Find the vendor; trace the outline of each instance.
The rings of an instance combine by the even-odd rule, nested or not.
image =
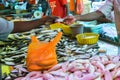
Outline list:
[[[47,23],[48,24],[54,23],[54,21],[59,17],[52,16],[49,16],[39,19],[31,21],[20,21],[14,22],[8,21],[2,18],[0,18],[0,40],[5,40],[10,33],[22,32],[31,30],[32,29],[40,27],[40,25],[43,25]]]
[[[115,20],[117,31],[119,37],[120,33],[120,27],[119,29],[120,25],[120,0],[107,0],[104,5],[100,7],[97,11],[93,12],[83,15],[76,15],[73,17],[74,16],[69,16],[65,18],[65,22],[66,24],[70,24],[74,22],[76,18],[76,20],[86,21],[93,20],[97,20],[102,18],[103,21],[106,22],[104,21],[109,22],[114,22]]]

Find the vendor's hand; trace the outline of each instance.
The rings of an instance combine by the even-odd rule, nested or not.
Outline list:
[[[74,16],[68,16],[66,17],[65,17],[63,22],[65,22],[63,23],[69,25],[75,22],[76,20]]]
[[[45,24],[49,25],[50,24],[55,23],[55,21],[60,17],[52,16],[47,16],[45,17],[44,18]]]

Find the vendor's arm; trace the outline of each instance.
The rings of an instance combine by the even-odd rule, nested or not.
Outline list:
[[[75,15],[75,19],[81,21],[85,21],[96,20],[101,17],[104,17],[104,14],[98,11],[94,11],[96,12],[92,12],[84,15]]]
[[[94,11],[96,12],[92,12],[84,15],[80,15],[70,16],[65,17],[63,22],[65,22],[63,23],[69,25],[75,22],[76,21],[85,21],[96,20],[100,18],[100,17],[104,17],[104,14],[99,11]]]
[[[97,19],[101,20],[99,19],[103,20],[102,19],[106,21],[108,19],[110,18],[113,7],[113,2],[111,0],[107,0],[105,4],[97,10],[98,11],[93,12],[83,15],[77,15],[75,16],[76,20],[86,21],[93,20],[99,20]],[[105,19],[106,17],[107,19]]]
[[[106,20],[111,18],[111,13],[113,9],[113,2],[111,0],[107,0],[105,4],[97,10],[98,11],[93,12],[83,15],[77,15],[75,16],[76,20],[86,21],[91,20],[99,20],[97,19],[101,20],[99,19],[103,20],[102,19],[105,21],[108,21]],[[105,18],[106,18],[106,19],[105,20]]]
[[[84,21],[97,20],[102,20],[100,21],[104,20],[106,22],[107,21],[108,22],[112,22],[110,20],[112,9],[113,11],[113,2],[111,0],[107,0],[105,4],[99,9],[97,11],[86,14],[82,15],[75,15],[73,19],[73,17],[69,17],[69,16],[65,18],[64,22],[67,24],[72,24],[69,22],[73,22],[74,21],[70,21],[74,19],[75,20]],[[106,18],[108,19],[105,19]]]
[[[14,22],[14,28],[12,32],[12,33],[19,32],[29,31],[30,30],[38,27],[43,24],[44,24],[44,20],[40,19],[39,20],[29,21],[20,21]]]
[[[40,27],[40,25],[49,24],[54,23],[57,18],[58,17],[48,16],[47,17],[39,19],[32,21],[20,21],[14,22],[14,28],[12,32],[21,32],[28,31],[32,29]]]

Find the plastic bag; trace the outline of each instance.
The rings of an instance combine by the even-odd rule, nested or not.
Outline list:
[[[63,32],[59,32],[55,38],[50,42],[41,42],[34,36],[32,36],[32,40],[28,47],[28,51],[26,59],[26,63],[28,71],[34,71],[45,70],[49,69],[58,63],[57,61],[56,48],[55,50],[56,45],[59,41],[61,39],[62,33]]]
[[[83,0],[76,0],[76,14],[81,14],[83,12],[84,8]]]

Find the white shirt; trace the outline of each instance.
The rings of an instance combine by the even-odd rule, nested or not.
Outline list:
[[[12,31],[14,26],[13,22],[8,21],[2,18],[0,18],[0,40],[3,40],[7,38],[8,36]]]
[[[106,18],[114,22],[115,21],[114,17],[113,4],[113,0],[107,0],[105,4],[98,9],[100,11],[106,16]],[[120,6],[119,5],[119,7],[120,7]]]

